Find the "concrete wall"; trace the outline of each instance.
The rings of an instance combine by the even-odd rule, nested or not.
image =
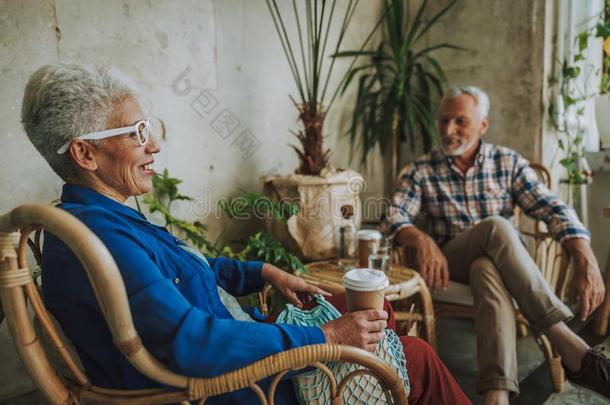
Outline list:
[[[448,80],[454,85],[477,85],[489,94],[491,103],[490,128],[486,136],[487,141],[504,145],[515,149],[531,160],[541,160],[541,138],[543,119],[543,88],[544,76],[543,67],[545,28],[545,1],[462,0],[427,37],[427,44],[446,42],[467,48],[467,51],[459,52],[444,50],[437,54],[439,60],[446,69]],[[435,11],[449,2],[443,0],[432,2]],[[412,1],[412,7],[417,6],[418,1]]]
[[[182,179],[181,192],[197,198],[197,205],[178,205],[178,215],[187,219],[201,219],[209,224],[212,237],[224,227],[222,221],[205,215],[219,198],[245,190],[258,190],[260,175],[276,173],[291,173],[297,166],[296,156],[287,145],[296,141],[288,130],[297,129],[297,114],[287,95],[296,93],[280,44],[264,1],[232,0],[94,1],[50,0],[0,0],[0,152],[0,213],[24,202],[49,202],[59,197],[61,182],[27,140],[20,123],[20,109],[24,86],[31,73],[41,65],[66,60],[115,66],[134,79],[142,90],[142,102],[151,115],[163,119],[167,129],[167,138],[156,160],[156,170],[168,168],[171,175]],[[0,328],[0,400],[30,389],[31,385],[12,351],[5,322]],[[333,148],[332,162],[337,166],[346,166],[348,144],[338,139],[351,106],[349,95],[337,102],[326,120],[327,146]],[[346,39],[346,47],[358,48],[378,17],[380,1],[361,1]],[[375,192],[378,181],[369,175],[369,191]],[[335,72],[341,72],[347,62],[338,62]],[[340,1],[336,13],[340,13],[346,3]],[[289,1],[279,2],[290,7]]]

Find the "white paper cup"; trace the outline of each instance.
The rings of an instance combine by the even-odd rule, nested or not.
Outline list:
[[[359,268],[348,271],[343,277],[343,285],[346,290],[346,294],[347,308],[348,312],[352,312],[371,309],[383,309],[383,302],[385,294],[385,290],[389,284],[389,279],[382,271],[364,268]]]

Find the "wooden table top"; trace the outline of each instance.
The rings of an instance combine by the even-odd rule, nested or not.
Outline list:
[[[347,269],[355,268],[355,261],[350,262],[343,261],[347,266],[340,265],[338,260],[331,260],[319,261],[310,263],[305,266],[310,274],[297,274],[310,283],[326,290],[334,294],[344,292],[345,290],[342,284],[342,278]],[[423,280],[416,271],[406,267],[398,265],[392,265],[389,277],[390,281],[390,285],[386,290],[386,298],[390,301],[399,300],[407,297],[419,292],[424,284]]]

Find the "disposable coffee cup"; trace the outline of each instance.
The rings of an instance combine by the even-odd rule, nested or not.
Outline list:
[[[357,232],[358,242],[358,266],[361,268],[367,268],[369,256],[372,254],[376,254],[379,247],[382,236],[380,232],[376,230],[361,230]]]
[[[348,312],[352,312],[371,309],[383,309],[383,302],[385,294],[385,290],[389,284],[389,279],[382,271],[364,268],[359,268],[348,271],[343,277],[343,285],[346,290],[346,294],[347,308]]]

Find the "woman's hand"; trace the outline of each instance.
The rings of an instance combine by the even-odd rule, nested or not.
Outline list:
[[[339,318],[321,326],[327,343],[334,344],[345,344],[361,348],[372,352],[380,340],[384,338],[385,334],[384,330],[387,326],[388,313],[382,310],[375,309],[373,310],[368,310],[346,313]]]
[[[262,270],[262,277],[270,284],[284,295],[288,301],[299,308],[303,307],[303,299],[307,302],[311,300],[311,296],[315,294],[320,294],[326,296],[330,296],[331,294],[315,286],[309,284],[302,279],[286,272],[268,263],[264,263]]]

